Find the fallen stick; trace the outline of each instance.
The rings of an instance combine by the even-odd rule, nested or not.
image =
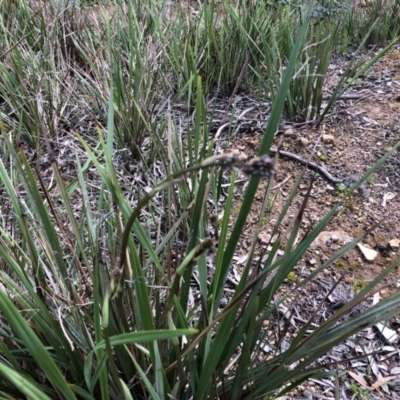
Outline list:
[[[277,153],[282,156],[289,159],[296,161],[301,164],[315,171],[321,175],[324,179],[334,184],[342,183],[342,180],[333,176],[324,168],[316,163],[310,162],[292,153],[280,150],[276,149],[278,148],[271,147],[269,152],[275,154]]]

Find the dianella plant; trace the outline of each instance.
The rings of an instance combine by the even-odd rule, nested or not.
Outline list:
[[[366,47],[380,22],[378,17],[370,22],[351,57],[332,94],[328,99],[324,99],[325,83],[333,51],[337,49],[349,25],[342,22],[353,11],[348,7],[337,7],[333,4],[317,5],[313,8],[310,20],[306,22],[308,27],[304,40],[302,52],[299,56],[286,98],[284,112],[287,118],[295,122],[316,121],[319,126],[325,116],[332,108],[338,98],[370,67],[390,50],[397,41],[397,31],[393,32],[392,40],[378,51],[366,51]],[[302,21],[304,11],[301,7],[293,5],[287,17],[289,23],[275,30],[281,34],[276,35],[264,51],[270,56],[266,63],[268,72],[267,89],[272,93],[276,93],[276,88],[283,74],[276,74],[275,71],[283,71],[281,64],[283,60],[287,60],[293,49],[298,29],[294,21]],[[300,17],[296,18],[297,13]]]
[[[312,315],[287,345],[282,346],[289,324],[285,322],[276,329],[265,321],[279,317],[280,307],[288,297],[282,289],[285,281],[313,242],[343,204],[338,203],[299,240],[302,222],[312,188],[311,180],[286,235],[282,235],[283,221],[301,184],[300,176],[273,224],[269,248],[261,253],[256,241],[265,216],[274,205],[272,191],[279,160],[268,157],[283,111],[313,119],[324,112],[318,104],[336,27],[328,22],[313,27],[312,2],[291,29],[290,52],[285,53],[279,36],[272,35],[276,20],[260,25],[268,35],[259,35],[248,11],[241,27],[238,7],[257,7],[258,2],[209,2],[200,13],[200,21],[183,31],[174,30],[164,18],[170,2],[140,1],[102,6],[95,10],[101,24],[92,23],[83,6],[59,2],[52,8],[10,1],[0,11],[1,58],[0,91],[1,96],[0,223],[0,391],[2,398],[57,399],[251,399],[280,397],[310,378],[335,375],[318,363],[319,358],[351,335],[400,312],[400,293],[394,293],[356,316],[342,321],[342,317],[367,298],[399,263],[399,258],[322,324],[314,324]],[[233,151],[216,152],[206,102],[213,81],[232,91],[232,78],[253,87],[263,79],[270,79],[271,113],[256,157],[248,159]],[[234,287],[225,295],[229,276],[261,180],[266,182],[261,210],[247,259]],[[238,41],[245,40],[247,51],[236,50],[226,35],[227,25],[217,38],[204,23],[212,23],[210,12],[218,13],[218,25],[231,20]],[[295,284],[298,290],[362,240],[372,226]],[[399,143],[380,159],[343,197],[349,196],[397,150]],[[183,103],[190,129],[182,131],[182,119],[172,117],[170,102]],[[227,70],[217,40],[229,48],[229,57],[237,58],[233,77]],[[238,172],[248,179],[244,195],[238,200],[235,195]],[[179,27],[184,27],[186,8],[178,8]],[[210,68],[210,49],[221,70]],[[268,357],[260,356],[260,347],[268,342]],[[281,14],[294,18],[285,4]],[[282,35],[289,35],[289,27],[282,27]],[[276,46],[267,54],[268,42]],[[205,65],[212,78],[200,70]],[[238,217],[231,221],[234,208]],[[323,50],[321,60],[316,49]]]

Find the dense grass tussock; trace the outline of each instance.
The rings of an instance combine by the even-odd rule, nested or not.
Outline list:
[[[400,294],[396,293],[358,315],[339,324],[342,316],[365,299],[400,260],[396,261],[321,326],[311,329],[312,319],[306,322],[285,352],[280,346],[286,327],[268,359],[257,357],[259,345],[273,328],[262,323],[278,311],[277,292],[306,250],[342,205],[338,203],[299,243],[297,239],[312,183],[287,238],[279,236],[281,223],[301,182],[297,182],[274,226],[269,253],[256,258],[256,239],[237,286],[225,305],[222,295],[246,219],[261,178],[269,181],[255,238],[261,229],[261,221],[271,204],[275,162],[267,157],[283,112],[288,119],[320,123],[342,93],[396,42],[400,15],[374,5],[357,14],[353,5],[330,3],[304,5],[296,2],[213,1],[201,3],[137,0],[105,5],[92,2],[3,0],[0,9],[0,127],[2,132],[0,170],[1,207],[0,246],[0,289],[1,331],[0,394],[5,398],[54,399],[150,399],[250,399],[283,394],[310,377],[333,375],[328,371],[321,372],[315,361],[335,345],[360,330],[399,312]],[[215,153],[211,120],[213,111],[206,109],[206,99],[217,94],[231,97],[243,89],[273,102],[258,158],[248,161],[233,153]],[[355,51],[327,106],[323,107],[322,98],[326,73],[332,53]],[[249,180],[236,223],[231,227],[229,217],[234,197],[235,167],[248,172]],[[366,231],[297,284],[299,289],[358,243],[370,231]],[[364,175],[347,197],[397,149],[397,145]],[[379,44],[381,49],[372,56],[364,51],[367,44]],[[225,169],[232,168],[227,189],[222,190]],[[190,284],[194,272],[197,278],[196,291]],[[176,118],[177,104],[183,112]],[[395,0],[390,10],[399,9]]]

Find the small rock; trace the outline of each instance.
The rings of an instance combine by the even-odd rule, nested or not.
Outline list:
[[[393,239],[388,242],[388,243],[392,249],[397,250],[395,249],[399,249],[400,245],[400,241],[397,239]]]
[[[328,144],[332,144],[333,146],[335,143],[335,137],[332,135],[328,134],[324,134],[322,137],[322,141]]]
[[[383,290],[379,290],[381,291],[379,292],[382,297],[386,297],[388,294],[388,290],[386,289],[381,289]]]
[[[390,247],[392,246],[384,246],[377,244],[375,248],[380,252],[382,256],[387,257],[390,253],[392,248]]]
[[[358,242],[357,246],[360,250],[364,256],[367,261],[372,261],[377,257],[378,253],[378,252],[363,245],[359,243]]]
[[[328,247],[331,247],[332,243],[345,244],[350,243],[353,239],[352,237],[345,232],[340,230],[335,230],[337,231],[324,231],[319,234],[313,243],[312,242],[311,248],[319,247],[324,248],[328,245]]]
[[[303,137],[302,136],[299,140],[299,143],[304,146],[307,146],[309,144],[309,140]]]
[[[295,131],[292,129],[288,129],[284,131],[284,135],[290,137],[291,137],[295,135]]]
[[[317,262],[314,258],[309,260],[308,259],[308,264],[311,265],[315,265]]]

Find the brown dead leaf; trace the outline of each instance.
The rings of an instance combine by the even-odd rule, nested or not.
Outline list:
[[[366,381],[366,380],[357,374],[351,371],[348,371],[348,374],[358,383],[364,388],[370,390],[371,390],[371,388]]]
[[[396,378],[396,376],[386,376],[388,377],[384,377],[375,382],[371,387],[371,390],[376,390],[381,386],[386,383]]]
[[[372,386],[369,386],[365,379],[360,376],[352,371],[348,371],[348,374],[358,383],[364,388],[371,391],[374,391],[386,383],[396,378],[396,376],[392,376],[384,377],[375,382]]]

